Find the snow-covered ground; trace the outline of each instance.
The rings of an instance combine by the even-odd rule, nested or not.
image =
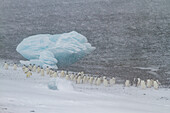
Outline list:
[[[0,70],[0,113],[28,113],[32,112],[39,113],[170,113],[170,89],[161,88],[158,90],[151,89],[141,90],[140,88],[132,87],[125,87],[122,85],[115,85],[111,87],[97,86],[92,86],[88,84],[75,84],[74,82],[68,81],[64,79],[58,79],[52,78],[46,75],[44,77],[39,74],[35,73],[29,78],[26,78],[26,76],[23,72],[21,68],[17,69],[17,71],[13,70],[11,66],[9,70],[4,70],[1,65]],[[52,90],[48,88],[48,84],[56,80],[58,90]]]

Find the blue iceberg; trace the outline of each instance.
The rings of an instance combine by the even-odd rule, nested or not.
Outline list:
[[[84,36],[74,31],[72,31],[72,32],[60,34],[50,35],[52,34],[40,34],[32,36],[30,36],[27,38],[26,38],[17,46],[16,51],[18,52],[24,57],[30,61],[20,61],[21,63],[26,65],[31,64],[39,65],[43,67],[50,66],[48,67],[55,68],[68,66],[76,62],[88,54],[95,50],[95,47],[92,47],[90,43],[88,43],[87,38]]]

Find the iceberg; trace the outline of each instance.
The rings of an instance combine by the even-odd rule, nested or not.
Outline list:
[[[20,61],[21,63],[26,65],[33,64],[38,65],[45,68],[47,66],[51,67],[49,68],[54,68],[56,69],[61,67],[65,67],[70,65],[78,61],[85,56],[95,50],[95,47],[92,47],[90,43],[88,43],[87,38],[84,36],[80,34],[75,31],[72,31],[72,32],[60,34],[53,34],[55,35],[47,34],[41,34],[30,36],[26,38],[17,46],[16,51],[21,54],[24,58],[28,59],[28,61]]]

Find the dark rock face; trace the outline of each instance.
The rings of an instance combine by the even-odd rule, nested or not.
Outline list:
[[[36,0],[1,0],[0,7],[0,58],[5,58],[18,60],[23,59],[15,50],[20,41],[24,38],[31,35],[43,33],[49,33],[51,34],[67,32],[74,30],[86,36],[91,44],[97,48],[93,53],[70,67],[66,68],[75,71],[80,71],[82,70],[88,73],[104,75],[109,76],[116,76],[122,78],[127,78],[140,77],[144,79],[153,77],[161,80],[165,84],[170,84],[170,34],[170,0],[98,0],[50,0],[46,1]],[[156,68],[156,70],[134,68],[137,67],[149,67]]]

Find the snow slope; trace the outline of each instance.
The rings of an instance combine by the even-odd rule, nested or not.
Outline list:
[[[158,90],[150,89],[142,90],[138,88],[132,87],[126,88],[121,85],[116,85],[112,87],[97,86],[93,86],[86,84],[81,84],[79,85],[71,82],[71,84],[67,81],[62,79],[58,79],[59,90],[50,90],[48,87],[48,82],[55,79],[48,76],[43,77],[34,72],[31,78],[26,78],[26,75],[22,71],[20,67],[16,72],[10,68],[9,70],[5,70],[0,66],[0,113],[29,113],[33,112],[38,113],[170,113],[170,89],[166,89],[162,88]],[[68,87],[69,83],[70,85],[72,86]]]

